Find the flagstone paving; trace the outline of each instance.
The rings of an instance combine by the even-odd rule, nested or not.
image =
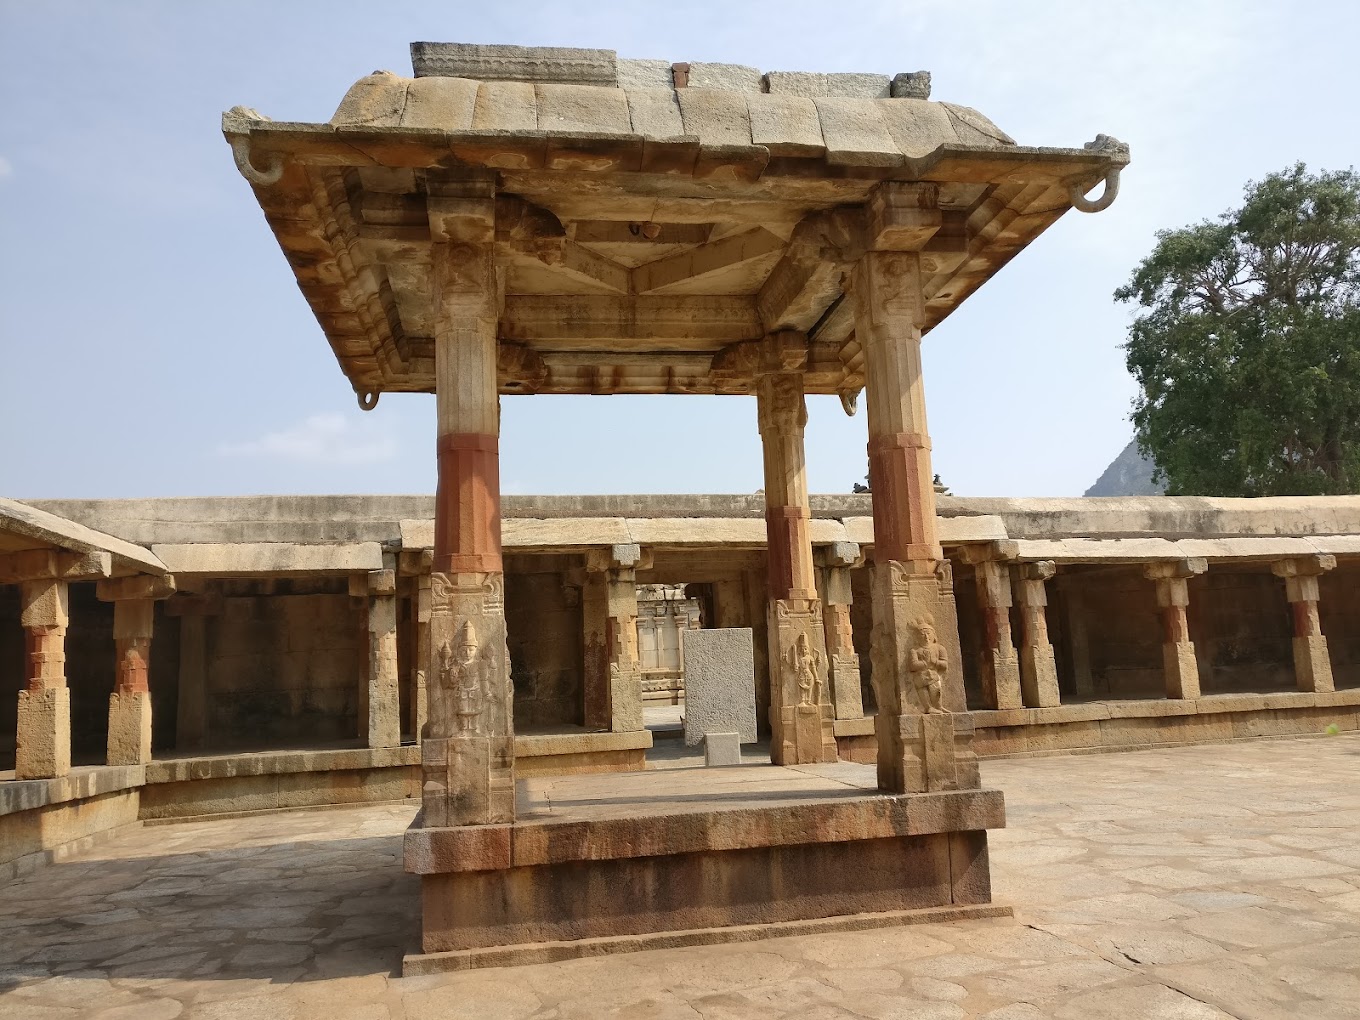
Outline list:
[[[983,763],[984,780],[1006,791],[1010,827],[993,835],[996,899],[1015,905],[1017,918],[777,939],[743,945],[679,949],[521,968],[403,979],[395,976],[418,928],[418,884],[400,871],[400,834],[414,812],[406,805],[289,813],[140,828],[65,863],[43,868],[0,889],[0,1018],[31,1020],[310,1020],[477,1020],[874,1018],[1025,1020],[1213,1020],[1217,1018],[1313,1020],[1360,1018],[1360,735]]]

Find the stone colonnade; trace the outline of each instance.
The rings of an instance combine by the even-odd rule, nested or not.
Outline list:
[[[960,552],[961,561],[972,564],[978,608],[982,623],[981,675],[983,698],[988,709],[1042,708],[1060,705],[1055,654],[1048,635],[1046,582],[1055,578],[1063,595],[1065,627],[1074,686],[1078,696],[1094,695],[1085,609],[1071,575],[1058,573],[1053,561],[1015,561],[1014,543],[1004,542],[965,547]],[[1160,624],[1163,674],[1167,698],[1185,700],[1201,698],[1200,669],[1189,625],[1190,579],[1208,571],[1208,560],[1199,557],[1147,562],[1139,566],[1143,577],[1153,583]],[[1270,563],[1272,574],[1283,579],[1293,627],[1292,650],[1298,690],[1323,694],[1335,690],[1328,648],[1318,620],[1319,576],[1337,565],[1333,554],[1288,557]],[[1020,608],[1021,642],[1018,651],[1012,639],[1011,606]]]

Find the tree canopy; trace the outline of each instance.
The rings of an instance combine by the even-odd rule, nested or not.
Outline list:
[[[1231,495],[1331,494],[1360,492],[1360,179],[1353,170],[1311,175],[1302,163],[1246,186],[1244,205],[1211,221],[1158,233],[1156,247],[1114,297],[1141,306],[1125,345],[1127,366],[1141,387],[1132,415],[1140,450],[1157,464],[1156,480],[1165,481],[1170,494]]]

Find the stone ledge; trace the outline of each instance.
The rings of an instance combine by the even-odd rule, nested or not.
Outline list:
[[[857,719],[837,719],[833,721],[833,732],[836,737],[869,736],[875,736],[875,716],[865,716]]]
[[[154,761],[145,766],[147,784],[305,772],[351,771],[397,766],[419,765],[421,758],[419,745],[405,745],[398,747],[289,750],[240,753]]]
[[[75,768],[68,776],[53,779],[31,780],[15,780],[0,782],[0,816],[16,813],[139,787],[146,782],[146,766],[100,766]]]
[[[1108,719],[1110,715],[1109,704],[1102,702],[1096,702],[1041,708],[1026,708],[1002,710],[980,710],[972,711],[976,728],[1077,722]]]
[[[986,904],[978,905],[955,905],[744,925],[532,943],[486,948],[405,955],[401,974],[406,977],[489,967],[517,966],[656,949],[756,941],[760,939],[974,919],[1013,917],[1013,908],[1006,905]]]
[[[405,871],[422,875],[491,870],[579,861],[633,858],[924,835],[1005,827],[1005,808],[1000,790],[972,790],[923,794],[866,796],[798,804],[695,811],[612,819],[517,822],[513,824],[422,829],[419,815],[406,832],[404,843]]]
[[[517,758],[633,750],[644,750],[653,747],[652,733],[646,729],[638,731],[610,732],[557,733],[517,735],[514,740],[514,751]]]

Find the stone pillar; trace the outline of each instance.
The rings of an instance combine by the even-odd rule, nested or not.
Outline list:
[[[19,780],[57,778],[70,772],[70,696],[65,673],[65,637],[69,621],[67,581],[52,578],[23,581],[21,585],[21,624],[25,631],[27,686],[19,692],[15,778]]]
[[[179,661],[175,747],[178,752],[203,748],[208,738],[206,626],[207,617],[221,612],[221,598],[209,595],[176,596],[165,605],[166,615],[179,618]]]
[[[1036,561],[1016,564],[1013,569],[1015,600],[1020,609],[1022,622],[1022,641],[1020,651],[1020,680],[1025,706],[1033,708],[1055,707],[1061,704],[1054,651],[1048,633],[1046,615],[1047,597],[1045,582],[1054,576],[1056,570],[1053,561]]]
[[[1082,591],[1071,574],[1064,573],[1057,576],[1055,582],[1059,588],[1065,623],[1064,631],[1072,670],[1074,690],[1079,697],[1094,696],[1095,686],[1091,665],[1085,606]]]
[[[823,617],[834,713],[836,719],[858,719],[864,716],[860,677],[860,661],[854,647],[851,614],[853,599],[850,570],[862,563],[862,554],[858,543],[836,542],[822,551],[823,571]]]
[[[114,603],[114,635],[117,659],[115,690],[110,696],[106,760],[108,765],[128,765],[145,764],[151,760],[152,708],[148,673],[155,601],[173,594],[175,590],[173,580],[167,577],[136,576],[98,582],[96,589],[97,598]]]
[[[430,659],[431,586],[429,573],[417,574],[414,610],[415,636],[410,695],[411,731],[417,743],[421,742],[428,715],[427,677]]]
[[[1285,580],[1287,601],[1291,604],[1293,623],[1292,647],[1297,686],[1301,691],[1328,692],[1335,690],[1327,642],[1321,630],[1318,609],[1319,591],[1318,576],[1336,566],[1335,555],[1317,554],[1312,556],[1298,557],[1276,562],[1272,566],[1273,573]]]
[[[583,601],[586,606],[587,662],[593,672],[586,678],[587,725],[616,732],[641,731],[644,727],[642,712],[642,670],[638,644],[638,612],[636,571],[643,562],[641,550],[636,544],[623,544],[588,552],[587,577]]]
[[[759,428],[763,447],[768,563],[768,634],[770,685],[771,760],[776,764],[786,765],[837,760],[827,680],[827,661],[821,604],[817,595],[809,528],[810,515],[804,453],[804,430],[807,418],[804,396],[804,372],[807,360],[807,338],[796,332],[779,332],[763,341],[756,387]]]
[[[401,744],[401,720],[399,686],[397,624],[396,571],[391,568],[383,568],[352,579],[351,594],[367,600],[366,659],[364,696],[360,699],[363,716],[360,721],[361,736],[367,747],[395,747]]]
[[[963,712],[966,706],[950,570],[939,545],[920,355],[924,315],[919,248],[940,226],[940,210],[927,207],[934,196],[929,186],[880,185],[866,211],[865,241],[872,249],[857,261],[852,278],[856,334],[864,353],[869,442],[869,470],[874,522],[874,633],[870,647],[877,701],[878,786],[888,792],[936,791],[977,785],[975,759],[967,745],[972,718],[963,714],[957,727],[950,711]],[[956,731],[963,748],[956,752]]]
[[[1012,550],[999,548],[996,543],[983,546],[967,546],[962,551],[964,561],[973,563],[976,595],[982,624],[981,682],[987,707],[999,710],[1022,708],[1020,661],[1013,642],[1011,624],[1012,590],[1008,567],[1004,560],[1013,554]]]
[[[506,638],[500,520],[497,292],[494,258],[494,179],[451,179],[432,174],[427,183],[427,202],[432,241],[431,271],[438,438],[438,479],[432,571],[427,736],[422,746],[424,824],[431,827],[511,822],[514,818],[513,691]]]
[[[1157,601],[1161,617],[1163,636],[1163,665],[1167,697],[1177,699],[1192,699],[1200,697],[1199,674],[1194,645],[1189,636],[1186,608],[1189,604],[1187,578],[1206,572],[1207,562],[1202,558],[1189,558],[1184,560],[1149,563],[1144,568],[1145,576],[1156,583]]]

